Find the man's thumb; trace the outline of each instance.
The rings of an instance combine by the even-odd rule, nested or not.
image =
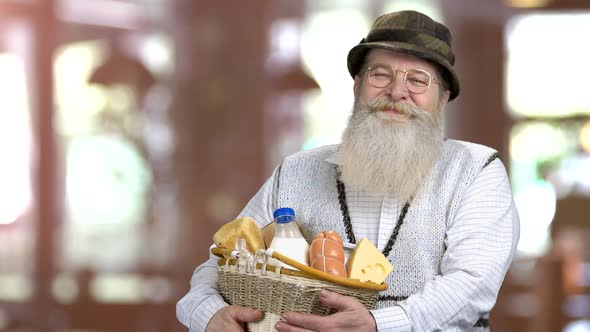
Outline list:
[[[257,321],[262,318],[263,314],[261,311],[246,307],[242,307],[237,310],[236,311],[234,316],[236,320],[243,322],[253,322]]]

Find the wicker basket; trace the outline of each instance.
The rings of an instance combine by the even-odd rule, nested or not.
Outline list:
[[[280,315],[286,311],[293,311],[323,315],[331,314],[332,310],[322,304],[319,300],[319,291],[325,289],[356,298],[368,309],[372,309],[377,301],[379,292],[387,288],[386,284],[379,285],[369,282],[363,283],[356,280],[334,276],[308,267],[271,250],[261,250],[257,254],[246,259],[228,259],[224,258],[219,260],[218,277],[219,290],[226,302],[254,308],[265,312],[264,318],[260,321],[248,324],[248,331],[274,331],[274,326],[280,319]],[[277,268],[267,263],[271,257],[285,263],[300,269],[299,271],[285,268]],[[214,254],[227,257],[229,252],[216,249],[212,249]]]

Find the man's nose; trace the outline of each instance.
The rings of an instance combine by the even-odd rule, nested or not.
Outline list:
[[[404,83],[403,74],[398,72],[395,76],[391,84],[386,88],[388,93],[393,101],[404,100],[409,97],[409,91]]]

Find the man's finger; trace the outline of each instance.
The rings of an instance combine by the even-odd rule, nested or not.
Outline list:
[[[262,318],[263,314],[261,311],[246,307],[242,307],[237,309],[234,313],[234,317],[237,321],[244,322],[253,322],[257,321]]]
[[[293,312],[287,312],[281,315],[281,319],[292,325],[298,326],[304,329],[315,331],[319,331],[321,326],[321,321],[322,317],[317,315],[301,313]]]
[[[325,290],[322,290],[320,294],[320,301],[325,305],[329,307],[338,311],[343,311],[353,309],[357,307],[356,305],[357,301],[349,297],[333,292]]]
[[[281,332],[314,332],[314,331],[306,329],[303,328],[298,326],[292,325],[288,323],[285,321],[278,321],[275,325],[275,327],[276,331]]]

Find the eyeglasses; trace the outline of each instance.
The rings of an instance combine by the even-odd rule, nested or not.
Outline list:
[[[374,87],[379,88],[387,88],[395,79],[395,74],[399,71],[404,73],[403,81],[407,89],[414,94],[421,94],[427,91],[431,84],[433,82],[441,85],[441,83],[427,71],[420,69],[411,69],[407,70],[393,69],[387,65],[377,64],[366,68],[369,83]]]

